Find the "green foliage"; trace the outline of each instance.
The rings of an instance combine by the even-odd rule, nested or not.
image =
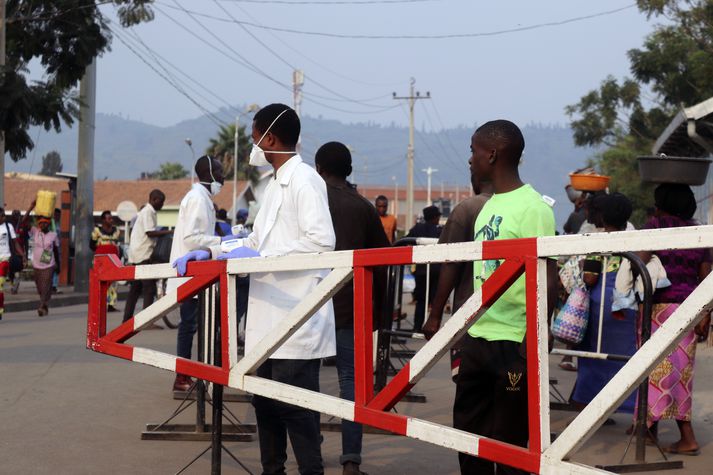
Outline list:
[[[651,17],[665,16],[668,20],[665,25],[658,25],[645,39],[642,47],[628,52],[633,78],[616,79],[610,76],[603,81],[598,89],[589,92],[576,104],[567,106],[565,110],[570,117],[575,143],[580,146],[607,145],[609,149],[595,157],[594,162],[601,172],[612,176],[611,189],[626,194],[635,205],[634,222],[641,224],[647,207],[651,206],[652,198],[651,186],[641,185],[636,157],[650,154],[655,141],[681,107],[695,104],[713,96],[713,63],[709,60],[713,52],[713,0],[639,0],[637,4],[640,11]]]
[[[174,162],[165,162],[160,165],[158,170],[153,172],[145,172],[141,174],[141,179],[166,180],[174,180],[187,178],[190,172],[184,168],[182,164]]]
[[[0,71],[0,128],[5,133],[5,148],[15,162],[21,159],[35,146],[26,130],[31,126],[40,126],[47,130],[59,131],[62,123],[71,125],[78,116],[78,99],[75,89],[87,66],[99,55],[108,49],[110,38],[105,20],[93,0],[8,0],[6,4],[7,27],[6,32],[6,65]],[[115,0],[122,24],[129,25],[152,19],[153,15],[149,5],[151,0]],[[27,65],[33,60],[37,60],[44,70],[43,81],[29,81]]]
[[[235,124],[231,124],[227,126],[221,126],[216,137],[211,138],[206,153],[220,160],[223,166],[225,179],[230,181],[233,177],[235,145]],[[239,128],[239,139],[240,147],[238,151],[238,179],[256,182],[258,178],[258,173],[257,169],[248,165],[249,156],[252,146],[252,139],[246,135],[246,129],[244,125]]]
[[[40,175],[49,176],[53,176],[62,171],[63,169],[63,164],[59,153],[53,150],[45,155],[42,159],[42,167],[39,173]]]

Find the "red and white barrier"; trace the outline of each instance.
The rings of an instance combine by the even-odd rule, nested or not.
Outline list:
[[[585,442],[623,400],[702,316],[702,311],[711,307],[713,300],[713,276],[709,276],[561,434],[555,442],[550,444],[547,348],[546,281],[546,258],[561,255],[597,254],[628,251],[713,247],[713,225],[687,228],[554,237],[336,252],[316,254],[189,263],[187,275],[191,279],[128,321],[108,332],[106,326],[106,291],[111,281],[167,278],[176,277],[176,272],[168,265],[121,267],[115,256],[97,256],[91,275],[87,338],[87,347],[95,351],[177,372],[379,428],[535,473],[555,474],[606,473],[591,467],[564,461]],[[519,447],[438,424],[390,412],[391,408],[417,383],[459,337],[523,274],[526,282],[527,318],[527,376],[529,420],[529,448]],[[499,268],[420,350],[377,395],[373,390],[372,268],[378,266],[481,260],[503,259]],[[355,293],[355,402],[256,377],[254,371],[353,275]],[[253,351],[238,361],[234,276],[239,273],[288,271],[305,269],[331,269],[331,273],[297,305],[273,332],[260,341]],[[156,351],[131,346],[126,343],[131,337],[191,296],[216,283],[220,285],[220,324],[229,330],[221,335],[222,367],[199,363]]]

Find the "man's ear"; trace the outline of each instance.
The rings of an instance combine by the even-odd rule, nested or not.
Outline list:
[[[497,151],[496,149],[492,149],[490,155],[489,160],[489,164],[491,164],[491,165],[495,163],[497,159]]]

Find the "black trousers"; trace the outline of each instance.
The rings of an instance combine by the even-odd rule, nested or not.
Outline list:
[[[125,322],[134,316],[135,307],[140,294],[143,296],[143,307],[144,309],[151,305],[155,298],[157,290],[157,280],[135,280],[131,282],[129,291],[125,305],[123,320]],[[136,265],[142,265],[149,264],[148,260]]]
[[[457,385],[453,414],[455,428],[526,448],[528,440],[528,425],[526,359],[521,355],[519,343],[508,341],[490,341],[465,335],[461,349],[461,362]],[[523,471],[460,453],[459,458],[461,474],[525,474]]]

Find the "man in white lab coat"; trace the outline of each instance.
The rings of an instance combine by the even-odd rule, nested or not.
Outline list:
[[[170,257],[170,261],[174,262],[179,258],[199,249],[220,244],[222,238],[215,235],[215,212],[212,197],[218,194],[224,181],[223,171],[221,162],[209,156],[202,156],[196,161],[195,171],[200,183],[195,183],[181,201],[176,226],[174,232]],[[177,356],[190,360],[193,341],[193,337],[197,328],[197,321],[198,303],[197,298],[190,298],[182,303],[180,309],[181,320],[179,325],[177,337]],[[177,373],[174,385],[174,391],[187,391],[191,386],[193,381],[187,376]],[[166,293],[174,290],[188,279],[168,279]]]
[[[304,163],[295,150],[300,132],[300,121],[294,110],[284,104],[270,104],[256,113],[252,128],[253,148],[249,164],[256,166],[272,165],[274,175],[267,188],[251,234],[242,240],[242,246],[220,257],[245,257],[251,255],[269,256],[330,251],[334,249],[335,239],[328,203],[326,184],[313,168]],[[253,402],[256,413],[263,474],[284,474],[288,434],[298,463],[300,474],[323,474],[323,466],[320,445],[319,413],[255,395]],[[336,354],[335,327],[333,308],[331,300],[318,311],[257,370],[257,376],[319,392],[320,359]],[[249,353],[261,339],[270,334],[296,305],[330,272],[326,269],[254,274],[250,275],[250,291],[246,325],[245,354]],[[220,253],[219,246],[210,246],[214,257]],[[209,255],[205,253],[192,259],[208,259]],[[185,258],[177,266],[185,268]]]

